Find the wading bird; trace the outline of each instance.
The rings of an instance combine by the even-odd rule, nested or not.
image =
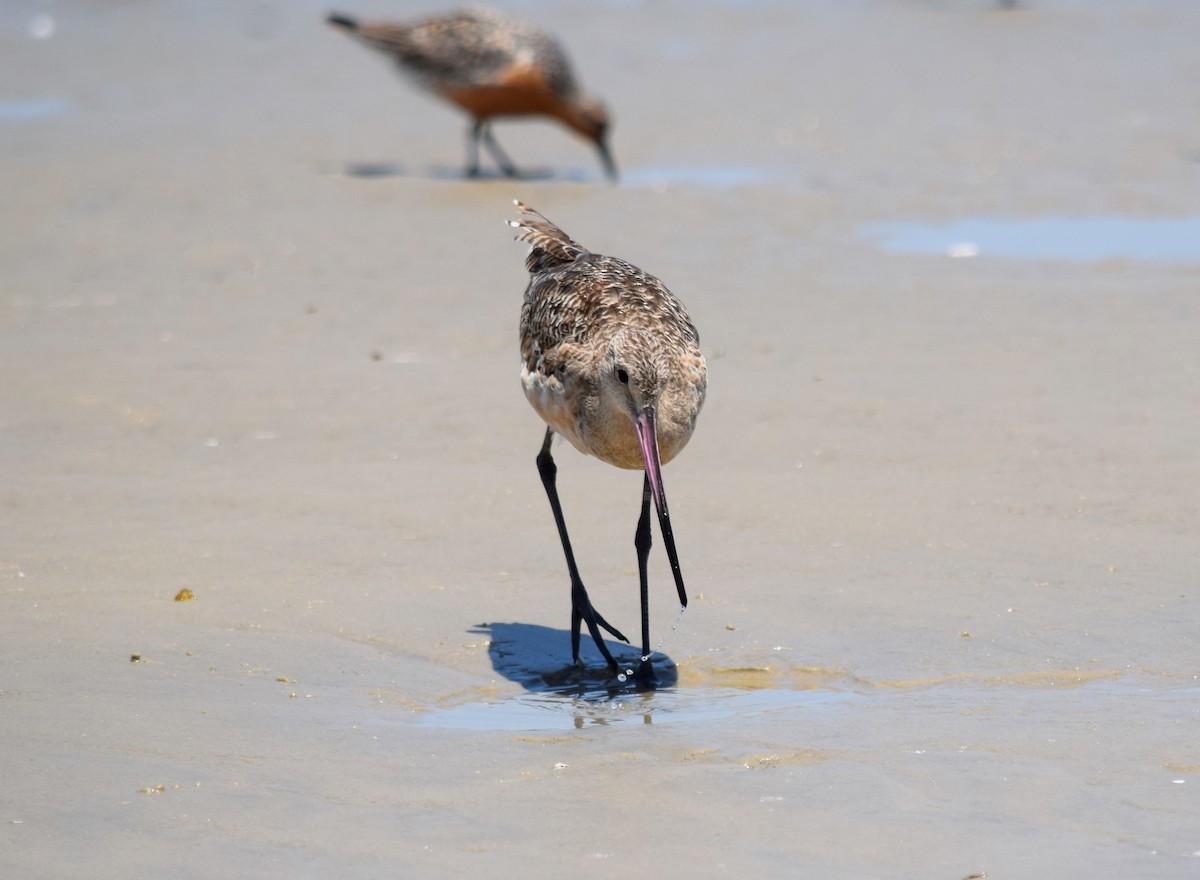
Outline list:
[[[557,525],[571,581],[573,660],[578,664],[582,622],[614,672],[618,666],[604,642],[601,628],[622,641],[629,641],[594,609],[578,572],[556,487],[557,468],[550,451],[554,433],[562,434],[580,451],[620,468],[644,470],[641,512],[635,534],[641,595],[642,655],[636,682],[646,688],[657,684],[650,658],[647,561],[652,539],[649,507],[653,500],[681,605],[686,608],[687,598],[671,527],[660,467],[679,453],[691,437],[706,394],[706,364],[700,350],[698,334],[681,302],[656,278],[623,260],[590,252],[540,214],[517,201],[522,217],[508,222],[531,247],[525,262],[530,275],[520,316],[522,381],[527,399],[548,426],[536,463]]]
[[[580,92],[568,57],[556,39],[544,31],[488,10],[467,10],[408,23],[360,22],[341,13],[329,13],[326,22],[350,33],[361,42],[388,55],[424,89],[465,110],[472,118],[468,143],[467,176],[479,175],[479,145],[484,144],[505,176],[518,176],[517,169],[496,141],[490,126],[494,118],[512,116],[541,116],[555,119],[594,143],[607,176],[615,181],[618,172],[608,146],[609,118],[602,104]]]

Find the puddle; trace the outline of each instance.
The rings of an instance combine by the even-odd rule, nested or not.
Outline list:
[[[742,690],[730,688],[709,689],[673,689],[642,693],[624,692],[612,695],[594,693],[579,695],[552,691],[521,694],[501,700],[468,703],[455,707],[430,711],[421,717],[418,726],[447,729],[465,729],[483,731],[563,731],[598,726],[692,723],[757,717],[784,711],[793,712],[835,708],[862,698],[848,692],[775,689]]]
[[[413,722],[421,728],[503,732],[561,732],[588,728],[637,725],[692,725],[709,732],[757,727],[757,723],[813,725],[824,718],[839,726],[856,726],[852,715],[869,711],[974,713],[979,707],[1002,712],[1030,711],[1039,704],[1107,712],[1116,700],[1178,700],[1178,688],[1159,694],[1147,684],[1163,685],[1161,675],[1151,682],[1131,680],[1123,670],[1060,668],[987,675],[964,671],[917,679],[868,679],[843,668],[795,665],[786,646],[734,654],[718,652],[689,660],[682,668],[668,654],[656,654],[654,666],[660,682],[659,690],[639,691],[630,682],[619,682],[595,654],[589,666],[562,665],[569,641],[568,631],[524,622],[483,622],[470,629],[474,646],[486,645],[495,675],[523,688],[524,692],[502,697],[497,690],[457,694],[413,714]],[[607,642],[610,652],[627,663],[628,646]],[[1184,677],[1185,693],[1196,694],[1195,677]]]
[[[755,684],[721,684],[723,677],[744,672],[743,667],[700,670],[702,685],[682,685],[641,692],[616,683],[600,673],[574,678],[571,683],[546,684],[546,677],[525,683],[526,692],[507,697],[477,699],[420,713],[415,723],[424,728],[504,732],[566,731],[608,726],[693,724],[712,734],[721,729],[753,727],[756,721],[813,726],[836,711],[851,716],[868,711],[918,715],[941,712],[963,717],[979,714],[1003,717],[1045,712],[1104,716],[1127,711],[1133,706],[1191,713],[1200,693],[1195,676],[1128,677],[1116,670],[1079,671],[1070,669],[983,676],[964,672],[928,679],[871,681],[831,670],[783,669]],[[696,682],[696,674],[689,673],[680,678]]]
[[[23,121],[66,116],[72,109],[72,103],[64,98],[43,98],[41,99],[15,100],[0,100],[0,122]]]
[[[899,253],[940,254],[953,257],[994,256],[1025,259],[1095,261],[1118,259],[1166,262],[1200,262],[1200,220],[1199,216],[1178,218],[1147,218],[1100,216],[1070,218],[1054,217],[1018,220],[986,218],[969,218],[942,224],[892,222],[868,224],[860,229],[861,236],[874,242],[887,251]]]

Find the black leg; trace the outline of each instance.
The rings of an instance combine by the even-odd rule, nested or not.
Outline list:
[[[650,508],[652,493],[649,477],[645,475],[641,509],[634,542],[637,553],[640,588],[642,635],[642,659],[637,675],[638,686],[652,688],[657,686],[657,679],[650,660],[650,648],[647,562],[652,543],[652,536],[650,518]]]
[[[618,665],[607,648],[600,632],[602,628],[621,641],[628,642],[627,638],[603,619],[593,608],[578,572],[569,539],[556,487],[557,468],[550,451],[553,432],[548,427],[541,450],[537,458],[537,467],[549,500],[561,540],[571,580],[572,618],[572,659],[578,665],[581,630],[581,623],[586,623],[592,638],[611,668],[616,669]]]
[[[466,171],[466,176],[472,178],[477,177],[480,171],[479,166],[479,144],[485,124],[483,120],[476,119],[469,130],[468,141],[468,159]]]
[[[483,142],[491,154],[504,175],[510,177],[519,177],[517,169],[501,148],[492,133],[490,122],[485,119],[478,123],[480,127],[480,134]]]

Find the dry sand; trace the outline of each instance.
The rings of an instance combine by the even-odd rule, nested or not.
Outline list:
[[[890,253],[861,235],[872,221],[939,222],[968,217],[1187,217],[1200,209],[1200,6],[1190,0],[1031,0],[1012,12],[983,1],[508,3],[567,39],[586,83],[614,107],[622,186],[605,185],[588,147],[550,125],[501,125],[498,136],[535,179],[461,181],[464,122],[393,76],[384,63],[320,24],[326,6],[311,2],[10,2],[0,9],[0,877],[550,877],[1193,878],[1200,872],[1200,552],[1200,252],[1176,261],[968,258]],[[624,256],[658,275],[690,305],[710,364],[710,398],[691,446],[665,474],[692,605],[680,624],[660,546],[653,552],[653,629],[677,684],[656,694],[577,698],[539,684],[569,660],[567,578],[534,462],[543,427],[519,393],[515,332],[525,253],[503,224],[514,196],[529,201],[593,249]],[[608,618],[636,631],[635,521],[641,480],[559,447],[560,485],[585,580]],[[370,0],[346,11],[398,15],[410,7]]]

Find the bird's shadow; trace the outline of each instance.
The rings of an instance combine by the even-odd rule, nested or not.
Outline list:
[[[362,179],[369,179],[408,176],[409,172],[404,165],[398,163],[382,161],[374,162],[360,161],[358,162],[346,162],[341,167],[341,172],[344,176]]]
[[[506,180],[529,181],[551,181],[580,183],[595,182],[599,179],[578,169],[559,171],[548,168],[532,168],[520,170],[516,176],[509,176],[494,170],[484,169],[474,175],[468,175],[461,166],[437,165],[422,169],[410,168],[400,163],[388,161],[353,161],[343,163],[340,170],[344,176],[362,179],[378,179],[396,177],[409,177],[448,181],[499,181]]]
[[[639,683],[635,677],[642,658],[635,652],[630,656],[630,646],[623,643],[606,640],[606,645],[620,665],[619,677],[606,665],[585,631],[581,643],[582,666],[562,661],[570,656],[570,634],[567,630],[522,623],[493,623],[478,624],[471,632],[488,637],[489,658],[496,673],[532,692],[551,693],[584,698],[603,697],[648,688],[645,682]],[[652,659],[658,688],[674,687],[678,680],[678,669],[669,656],[656,652]]]

